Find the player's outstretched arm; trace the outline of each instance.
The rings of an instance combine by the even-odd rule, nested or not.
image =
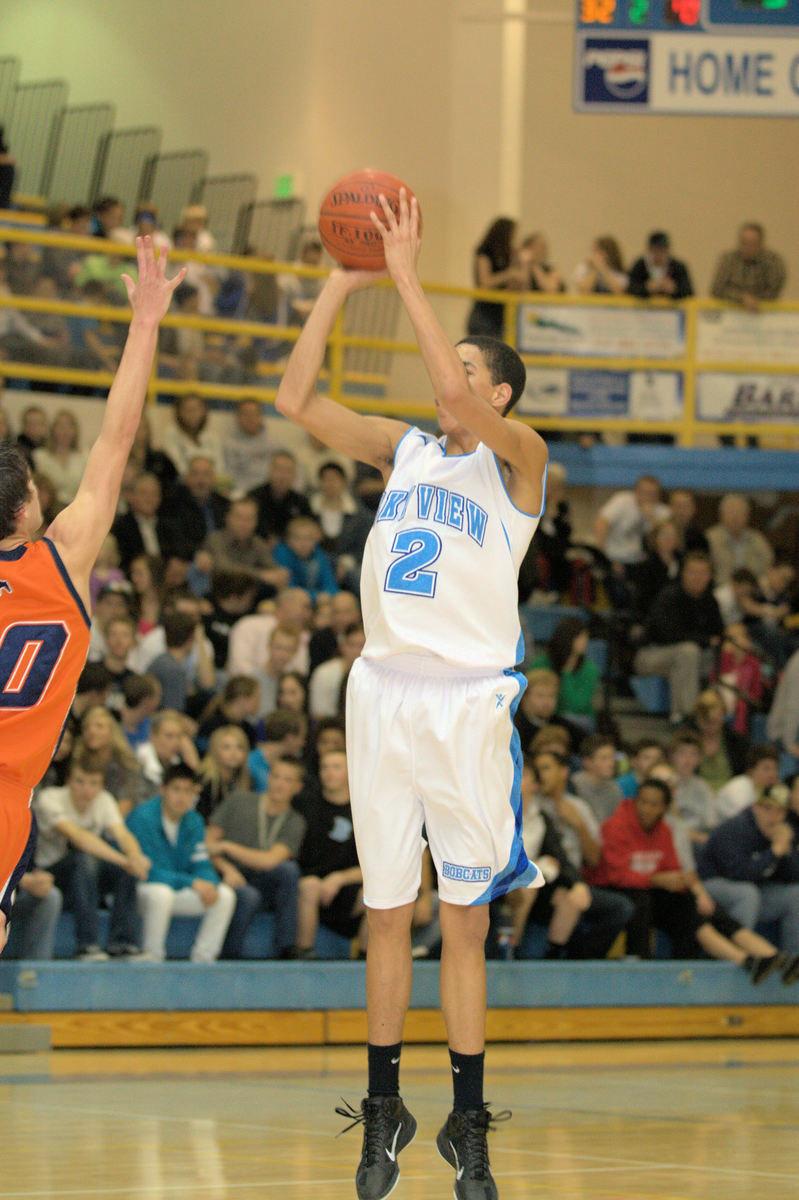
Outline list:
[[[468,371],[446,334],[419,281],[417,266],[420,245],[418,205],[414,196],[409,204],[404,188],[400,194],[400,213],[397,219],[386,201],[381,197],[382,214],[372,214],[373,222],[383,238],[387,267],[410,318],[423,360],[439,403],[453,416],[508,464],[520,481],[520,490],[514,496],[514,502],[527,511],[537,512],[542,499],[542,476],[547,460],[546,444],[535,431],[519,422],[504,420],[499,409],[493,408],[473,393],[468,384]]]
[[[48,531],[80,591],[81,580],[87,579],[101,545],[114,519],[123,473],[141,417],[157,342],[159,323],[168,310],[175,289],[185,277],[185,267],[171,280],[166,277],[166,254],[163,250],[156,261],[151,238],[137,239],[138,281],[123,275],[133,313],[123,354],[106,403],[101,430],[90,452],[81,483],[74,501],[58,515]]]
[[[276,398],[276,409],[283,415],[300,424],[331,448],[379,468],[387,479],[393,464],[394,450],[409,426],[404,423],[386,418],[365,417],[318,393],[317,382],[324,360],[326,344],[348,295],[354,291],[372,284],[383,276],[373,272],[336,269],[330,274],[305,323],[288,361]]]

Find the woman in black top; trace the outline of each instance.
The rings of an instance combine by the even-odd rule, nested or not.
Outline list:
[[[510,218],[500,217],[492,223],[475,249],[474,268],[474,285],[479,288],[519,290],[525,286],[526,274],[518,260],[516,245],[517,223]],[[467,325],[467,335],[483,335],[504,338],[504,304],[488,301],[476,300],[470,313]]]

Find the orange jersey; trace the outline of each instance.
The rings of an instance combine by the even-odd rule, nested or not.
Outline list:
[[[0,553],[0,778],[32,788],[41,780],[55,751],[88,653],[90,619],[53,543],[47,538]]]

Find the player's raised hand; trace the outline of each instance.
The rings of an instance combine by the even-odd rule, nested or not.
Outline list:
[[[387,270],[395,282],[401,277],[415,276],[421,245],[418,202],[414,196],[409,203],[406,188],[400,188],[399,217],[395,215],[384,195],[380,194],[379,199],[382,211],[382,217],[373,211],[370,215],[373,222],[383,239]]]
[[[173,279],[166,279],[167,253],[163,248],[156,259],[151,236],[136,239],[138,270],[138,278],[136,282],[127,274],[122,275],[134,315],[158,323],[163,317],[169,308],[174,291],[185,279],[187,267],[181,268]]]

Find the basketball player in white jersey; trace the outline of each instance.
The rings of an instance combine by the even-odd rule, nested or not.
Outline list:
[[[277,408],[333,448],[381,469],[386,486],[365,550],[361,582],[366,644],[349,677],[346,733],[353,817],[369,921],[367,980],[369,1094],[351,1115],[364,1123],[364,1143],[355,1183],[359,1200],[383,1200],[398,1181],[397,1155],[413,1138],[417,1124],[399,1097],[399,1064],[403,1026],[411,990],[411,919],[420,883],[423,824],[438,873],[442,938],[440,989],[453,1073],[454,1107],[438,1136],[438,1150],[455,1169],[456,1200],[496,1200],[497,1190],[489,1168],[486,1134],[493,1118],[483,1100],[486,976],[484,947],[491,900],[512,888],[544,882],[521,845],[520,750],[512,719],[525,682],[512,668],[523,656],[517,606],[517,572],[544,507],[547,449],[542,439],[523,423],[504,419],[524,389],[525,369],[516,352],[495,339],[473,338],[452,347],[419,283],[416,266],[420,246],[418,206],[402,193],[398,220],[386,204],[372,218],[383,238],[388,271],[407,310],[433,388],[441,439],[399,421],[359,415],[315,391],[327,340],[349,292],[376,282],[375,272],[332,271],[296,343],[278,392]]]

